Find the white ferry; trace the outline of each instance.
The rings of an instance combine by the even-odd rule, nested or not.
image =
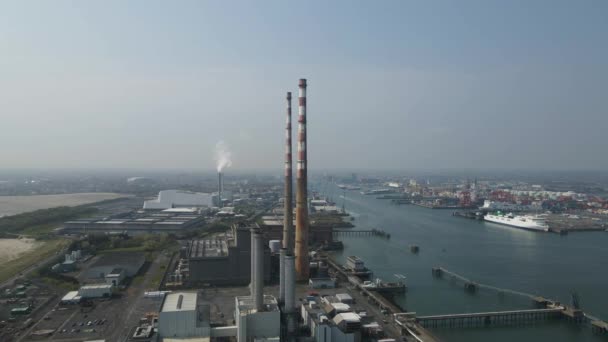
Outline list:
[[[510,226],[525,229],[537,231],[548,231],[549,227],[545,221],[544,217],[537,215],[514,215],[511,213],[505,215],[499,212],[496,214],[487,214],[483,219],[487,221]]]

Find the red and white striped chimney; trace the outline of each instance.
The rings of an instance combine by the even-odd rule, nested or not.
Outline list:
[[[287,92],[286,101],[287,99],[286,122],[286,135],[285,140],[286,144],[285,148],[285,191],[284,196],[285,200],[284,205],[284,222],[282,247],[286,249],[289,254],[292,255],[294,246],[293,237],[293,211],[292,202],[293,198],[292,171],[292,143],[291,139],[292,135],[291,118],[292,111],[291,102],[291,92]]]
[[[306,79],[299,79],[299,104],[298,108],[299,114],[298,120],[297,171],[296,198],[296,231],[295,242],[296,272],[298,281],[307,281],[309,277],[308,242],[308,218],[307,195],[307,154],[306,145],[307,141],[306,124],[306,92],[307,86]]]

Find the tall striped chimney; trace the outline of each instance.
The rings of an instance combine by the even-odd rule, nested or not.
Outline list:
[[[289,255],[293,256],[293,250],[294,246],[293,237],[293,208],[292,203],[293,199],[292,170],[292,145],[291,138],[292,134],[291,123],[291,92],[287,92],[286,101],[287,99],[286,122],[286,132],[285,167],[285,178],[284,211],[284,222],[282,247],[280,251],[280,276],[279,297],[279,301],[282,305],[285,301],[285,288],[286,280],[290,276],[285,274],[286,271],[285,258]]]
[[[309,230],[307,199],[307,157],[306,144],[307,140],[306,125],[306,90],[307,86],[306,79],[299,79],[299,104],[298,108],[299,114],[298,120],[297,171],[296,196],[296,234],[295,239],[296,273],[298,281],[307,281],[309,277],[308,238],[308,228]]]
[[[287,249],[288,253],[292,255],[294,246],[293,237],[293,210],[292,203],[293,199],[292,170],[292,143],[291,139],[292,135],[291,120],[292,109],[291,104],[291,92],[287,92],[286,101],[287,99],[286,122],[286,131],[285,170],[284,217],[283,236],[282,247]]]

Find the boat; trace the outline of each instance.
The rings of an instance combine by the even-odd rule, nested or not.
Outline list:
[[[361,191],[360,193],[363,195],[377,195],[393,193],[395,192],[394,190],[386,188],[381,188],[383,189],[374,189],[367,191]]]
[[[515,215],[511,213],[505,214],[498,212],[495,214],[487,214],[484,218],[485,221],[501,224],[523,229],[538,231],[549,231],[549,227],[545,220],[543,216],[537,215]]]
[[[516,211],[522,211],[535,209],[528,205],[521,205],[512,203],[495,201],[485,200],[483,206],[479,207],[479,210],[490,212],[493,211],[504,211],[502,212],[509,211],[509,212]]]

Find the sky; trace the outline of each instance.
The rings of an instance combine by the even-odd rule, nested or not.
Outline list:
[[[0,1],[0,168],[215,168],[214,148],[220,140],[231,150],[233,169],[279,169],[283,167],[286,91],[296,92],[299,78],[308,79],[308,148],[310,169],[574,169],[607,170],[608,88],[608,1],[491,1],[121,1],[14,1]]]

